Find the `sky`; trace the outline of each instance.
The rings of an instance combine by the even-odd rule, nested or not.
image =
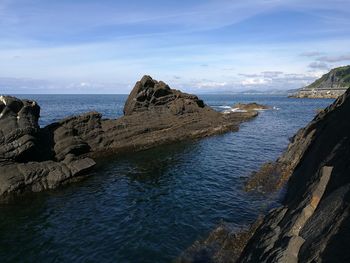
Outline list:
[[[110,0],[0,0],[0,94],[68,94],[72,93],[121,94],[129,93],[136,81],[144,75],[151,75],[154,79],[166,81],[171,87],[200,94],[210,92],[214,93],[247,90],[296,89],[310,83],[334,67],[350,64],[350,0],[344,0],[177,0],[130,0],[126,1]]]

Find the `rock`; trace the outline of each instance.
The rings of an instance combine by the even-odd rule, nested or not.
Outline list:
[[[269,106],[259,104],[254,102],[255,103],[248,103],[246,104],[242,103],[238,103],[232,106],[232,108],[236,108],[236,109],[249,111],[260,110],[264,110],[271,109],[271,107]]]
[[[0,96],[0,160],[17,160],[31,158],[31,154],[34,150],[36,142],[36,137],[39,131],[38,118],[39,118],[40,108],[34,101],[24,100],[23,101],[13,97],[9,97]]]
[[[350,243],[350,168],[349,164],[350,158],[350,123],[348,119],[350,112],[350,91],[347,91],[330,106],[318,114],[308,126],[300,130],[293,139],[287,150],[276,162],[284,172],[283,182],[288,179],[287,190],[280,209],[283,213],[272,211],[266,216],[263,222],[249,241],[237,262],[348,262],[350,258],[350,252],[345,245]]]
[[[252,236],[257,228],[261,223],[258,219],[257,222],[253,224],[249,227],[238,230],[230,225],[222,223],[212,231],[206,239],[195,242],[192,246],[185,250],[175,262],[178,263],[188,263],[192,262],[210,263],[208,262],[227,263],[236,262],[243,250],[245,246],[248,241]]]
[[[61,185],[87,175],[89,170],[95,166],[95,161],[107,155],[144,150],[162,144],[172,143],[184,140],[204,137],[225,132],[238,130],[239,124],[256,116],[257,112],[222,114],[205,105],[197,96],[188,94],[172,89],[162,81],[156,81],[145,75],[135,86],[128,98],[124,107],[125,116],[115,120],[102,119],[101,113],[91,112],[77,116],[72,116],[51,124],[43,128],[39,128],[38,121],[40,109],[35,102],[8,97],[0,96],[0,200],[4,200],[16,195],[26,192],[33,192],[56,188]]]
[[[137,82],[131,93],[128,98],[125,104],[124,111],[124,115],[130,115],[135,112],[148,111],[146,110],[163,111],[168,111],[174,114],[182,114],[192,112],[197,112],[200,108],[204,108],[205,106],[204,102],[194,95],[183,93],[177,90],[171,89],[168,85],[161,81],[154,80],[149,76],[144,76],[141,80]]]

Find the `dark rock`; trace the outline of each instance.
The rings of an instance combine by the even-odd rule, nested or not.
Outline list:
[[[183,93],[177,90],[171,89],[168,85],[161,81],[154,80],[149,76],[144,76],[141,80],[137,82],[134,88],[128,98],[125,104],[124,111],[124,115],[130,115],[135,112],[150,110],[154,110],[169,111],[174,114],[182,114],[191,112],[195,112],[199,110],[198,108],[204,108],[205,106],[204,102],[194,95]]]
[[[39,131],[38,120],[40,111],[40,107],[35,102],[26,100],[22,101],[16,98],[0,96],[0,160],[18,160],[30,158],[36,143],[36,137]]]
[[[350,111],[350,91],[340,97],[330,106],[318,114],[308,126],[298,132],[286,151],[276,162],[284,172],[283,182],[289,178],[286,195],[282,203],[283,214],[273,211],[265,217],[264,221],[257,230],[246,246],[238,262],[348,262],[350,258],[350,252],[346,247],[350,239],[349,231],[350,227],[350,125],[348,118]]]
[[[247,242],[252,236],[257,228],[262,222],[258,220],[248,228],[238,229],[227,224],[221,224],[212,231],[206,239],[196,242],[184,252],[181,255],[175,262],[178,263],[193,263],[197,262],[206,263],[214,262],[219,263],[225,263],[236,262],[236,261],[242,252]]]
[[[67,118],[49,125],[43,128],[39,128],[38,121],[40,109],[35,102],[8,97],[0,97],[0,198],[5,198],[28,191],[41,191],[47,189],[52,189],[88,174],[87,172],[96,164],[92,158],[100,158],[108,154],[118,154],[143,150],[162,144],[166,144],[188,139],[192,139],[237,130],[240,123],[256,116],[256,112],[242,113],[222,114],[205,105],[197,96],[186,94],[176,90],[170,89],[168,85],[161,81],[155,81],[150,76],[146,76],[137,82],[124,107],[125,116],[115,120],[103,120],[101,114],[93,112]]]

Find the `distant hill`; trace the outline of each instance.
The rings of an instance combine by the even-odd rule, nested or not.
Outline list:
[[[303,98],[336,98],[344,93],[350,86],[350,65],[345,66],[332,69],[330,72],[324,75],[311,84],[299,90],[294,94],[290,97]]]

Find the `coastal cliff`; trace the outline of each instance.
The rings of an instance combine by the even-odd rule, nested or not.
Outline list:
[[[207,239],[192,246],[180,257],[179,262],[304,262],[350,262],[350,253],[347,247],[350,241],[350,123],[348,119],[350,112],[350,89],[331,105],[317,115],[306,127],[301,129],[293,138],[287,149],[278,160],[264,165],[260,171],[256,172],[248,182],[247,190],[257,190],[265,192],[278,190],[286,184],[286,193],[281,202],[281,206],[270,211],[264,218],[259,220],[249,228],[240,232],[235,232],[222,226],[214,230]]]
[[[69,117],[40,129],[38,123],[40,108],[36,102],[7,96],[0,96],[0,200],[6,200],[14,196],[29,192],[35,192],[54,188],[87,175],[89,170],[93,168],[98,160],[106,155],[114,155],[143,150],[159,145],[203,137],[230,131],[237,131],[241,122],[251,119],[257,115],[256,111],[230,113],[226,114],[215,111],[196,96],[188,94],[172,89],[163,82],[154,80],[148,76],[144,76],[135,86],[131,92],[125,104],[123,116],[117,119],[103,119],[100,113],[92,112],[77,116]]]
[[[306,127],[299,131],[285,153],[278,161],[285,171],[289,171],[290,177],[287,186],[287,191],[283,201],[283,206],[270,212],[266,217],[246,246],[238,262],[349,262],[350,254],[346,247],[350,239],[350,156],[350,123],[348,119],[350,111],[350,91],[347,91],[330,106],[316,116],[314,120]]]
[[[350,66],[345,66],[332,69],[330,72],[324,75],[311,84],[299,90],[294,94],[289,97],[300,98],[336,98],[343,94],[350,86]]]

